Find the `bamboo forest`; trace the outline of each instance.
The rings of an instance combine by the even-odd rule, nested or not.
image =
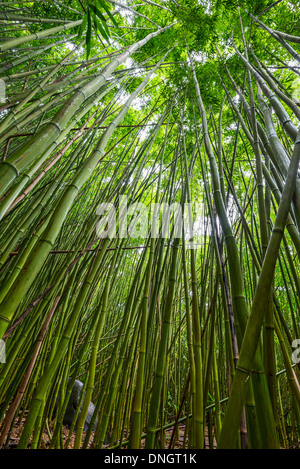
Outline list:
[[[300,447],[300,0],[13,0],[0,2],[0,428],[1,449],[73,449],[134,450],[295,449]]]

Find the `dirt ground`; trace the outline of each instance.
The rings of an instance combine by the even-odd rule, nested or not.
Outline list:
[[[21,429],[24,427],[26,414],[25,412],[25,416],[20,420],[22,421],[17,420],[11,434],[10,440],[7,449],[16,449],[19,442]],[[185,425],[181,424],[175,434],[175,442],[174,449],[184,449],[184,439]],[[46,429],[43,433],[40,449],[49,449],[50,443],[50,438],[52,431],[50,424],[50,435]],[[165,430],[165,439],[164,448],[168,450],[171,437],[172,437],[173,427],[169,429]],[[69,436],[69,426],[63,426],[63,430],[62,436],[64,447]],[[75,436],[75,432],[70,438],[68,449],[72,449],[74,446]],[[209,448],[209,444],[208,431],[206,430],[205,440],[205,444],[206,448]],[[93,431],[90,438],[90,443],[91,445],[94,437]],[[143,439],[141,443],[141,448],[143,448],[145,440]],[[84,432],[82,440],[83,442],[86,434]],[[216,448],[216,443],[214,439],[214,448]],[[109,445],[107,445],[102,448],[109,448]],[[126,441],[126,434],[124,437],[124,441]],[[122,447],[126,450],[126,445]],[[187,440],[186,443],[187,446]]]

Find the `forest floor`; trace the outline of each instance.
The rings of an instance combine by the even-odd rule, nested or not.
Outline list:
[[[18,419],[11,433],[10,441],[6,449],[13,449],[17,448],[19,442],[20,436],[20,432],[24,426],[25,422],[25,418],[23,417],[20,422]],[[185,425],[179,425],[176,437],[175,446],[174,444],[173,449],[184,449],[184,441]],[[50,443],[50,436],[47,430],[44,430],[40,446],[41,449],[49,449]],[[165,431],[165,441],[164,448],[168,450],[173,430],[173,426]],[[63,444],[65,445],[69,436],[69,426],[63,426],[62,439],[63,437]],[[70,438],[68,448],[73,450],[75,439],[75,432]],[[208,432],[206,428],[205,443],[206,448],[209,448],[209,441]],[[93,441],[94,433],[92,433],[90,439],[90,444]],[[143,449],[145,440],[143,438],[141,445]],[[214,450],[216,447],[216,442],[214,438]],[[105,448],[109,448],[109,444],[103,447]],[[85,433],[83,433],[83,442],[85,437]],[[125,435],[124,441],[126,441],[126,437]],[[186,440],[186,448],[188,442]],[[126,445],[122,448],[126,449]]]

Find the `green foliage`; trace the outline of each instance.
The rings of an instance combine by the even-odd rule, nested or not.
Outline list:
[[[110,11],[108,5],[105,0],[85,0],[85,5],[79,2],[85,12],[82,23],[79,28],[78,32],[78,36],[81,37],[87,26],[86,37],[86,58],[88,59],[90,55],[91,46],[92,38],[92,29],[94,32],[94,34],[101,34],[104,39],[109,43],[110,37],[110,32],[107,26],[107,19],[104,17],[103,12],[107,14],[108,17],[117,28],[118,25]]]
[[[32,447],[42,447],[44,427],[49,431],[52,447],[62,447],[60,419],[52,420],[51,403],[62,382],[71,376],[90,384],[89,395],[99,407],[97,432],[91,436],[97,448],[107,427],[114,429],[113,445],[132,432],[132,414],[138,392],[136,443],[152,418],[153,430],[192,413],[189,441],[192,447],[196,423],[204,435],[201,415],[206,406],[211,406],[214,426],[226,414],[226,403],[235,372],[232,351],[234,328],[230,328],[228,312],[232,304],[239,352],[262,270],[263,252],[261,209],[258,192],[261,188],[265,200],[269,238],[272,233],[287,175],[280,165],[281,151],[288,165],[295,145],[273,101],[277,91],[266,101],[272,112],[273,131],[267,125],[255,76],[251,75],[256,119],[269,141],[259,145],[260,159],[266,167],[261,184],[253,141],[255,129],[246,105],[252,104],[246,67],[234,47],[245,57],[239,13],[242,21],[250,63],[257,68],[256,55],[269,87],[272,79],[280,91],[280,111],[290,116],[289,125],[299,126],[298,108],[287,99],[300,100],[299,69],[285,48],[250,18],[248,12],[257,15],[267,26],[299,36],[299,1],[241,0],[222,0],[158,0],[158,5],[132,0],[129,6],[142,17],[120,6],[113,16],[111,4],[105,1],[57,0],[0,4],[0,13],[24,15],[2,25],[2,47],[14,38],[22,41],[1,52],[1,79],[5,80],[7,100],[1,103],[0,146],[2,154],[1,173],[0,289],[1,331],[18,324],[7,339],[8,363],[0,368],[0,416],[5,420],[36,346],[42,343],[17,410],[13,411],[12,422],[27,419],[22,445],[35,427]],[[112,202],[118,210],[120,193],[149,207],[155,200],[182,203],[189,187],[191,200],[203,208],[199,237],[195,250],[186,249],[188,234],[181,240],[157,238],[152,244],[142,237],[106,240],[99,238],[96,229],[98,204]],[[273,316],[266,317],[260,337],[263,360],[269,368],[269,349],[277,364],[270,374],[274,379],[277,370],[290,370],[291,339],[299,336],[299,193],[295,192],[292,208],[279,252],[272,293]],[[293,374],[282,374],[276,392],[277,426],[283,447],[296,444],[299,437],[298,393]],[[249,442],[260,447],[269,436],[262,412],[252,393],[246,403]],[[127,48],[172,22],[174,26],[156,35],[124,60]],[[152,77],[126,109],[125,104],[167,51],[171,51]],[[39,341],[41,329],[55,306],[43,340]],[[198,84],[208,125],[196,94],[195,80]],[[279,142],[273,153],[269,149],[276,132]],[[38,34],[54,27],[61,28],[41,38]],[[68,23],[82,19],[81,25],[68,28]],[[238,97],[234,83],[239,87],[246,106]],[[235,104],[237,112],[224,90],[222,81]],[[216,352],[216,363],[210,362],[212,352]],[[250,420],[254,408],[259,418]],[[286,429],[292,428],[291,435],[284,437]],[[145,347],[145,360],[138,370]],[[300,45],[295,43],[293,47],[300,54]],[[279,325],[274,334],[274,317]],[[222,188],[226,195],[220,204]]]

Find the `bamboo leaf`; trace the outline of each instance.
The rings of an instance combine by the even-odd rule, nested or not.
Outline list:
[[[104,9],[115,26],[118,27],[118,24],[111,13],[109,9],[105,3],[105,0],[96,0],[96,4],[97,3],[104,8]]]
[[[86,58],[88,59],[90,54],[91,44],[92,31],[91,16],[90,11],[88,11],[87,16],[87,26],[86,43],[87,48],[86,51]]]

